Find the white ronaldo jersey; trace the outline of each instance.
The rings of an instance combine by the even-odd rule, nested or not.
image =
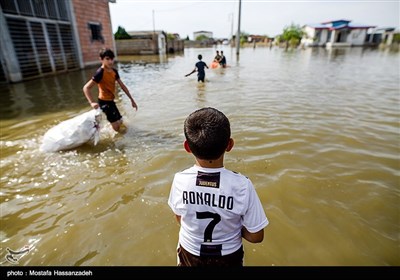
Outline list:
[[[179,243],[188,251],[194,255],[201,256],[223,256],[237,251],[242,245],[241,229],[244,225],[248,231],[254,233],[266,227],[269,223],[261,203],[252,183],[247,177],[224,168],[203,168],[196,165],[181,172],[175,173],[168,201],[169,206],[175,214],[181,216],[181,225],[179,235]]]

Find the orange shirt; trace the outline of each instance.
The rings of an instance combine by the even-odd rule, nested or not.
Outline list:
[[[112,70],[110,71],[103,69],[105,68],[100,67],[92,78],[93,82],[94,80],[98,85],[99,90],[99,94],[98,98],[102,100],[109,101],[110,101],[114,100],[115,96],[115,84],[118,79],[119,79],[119,75],[116,69],[112,68]]]

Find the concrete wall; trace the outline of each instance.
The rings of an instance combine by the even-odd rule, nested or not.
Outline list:
[[[154,48],[154,44],[152,40],[146,39],[126,39],[124,40],[116,40],[116,48],[119,56],[120,55],[130,55],[147,54],[151,54],[155,53]]]
[[[184,41],[182,40],[168,40],[167,43],[167,52],[169,53],[182,52],[184,49]]]
[[[158,39],[159,46],[154,46],[153,40],[149,39],[126,39],[124,40],[115,40],[116,48],[119,55],[130,55],[153,54],[165,54],[165,52],[170,53],[178,52],[184,50],[184,44],[183,40],[168,40],[166,45],[166,49],[159,49],[162,45]]]
[[[360,46],[365,45],[366,38],[367,34],[367,29],[354,29],[353,31],[352,29],[348,37],[348,41],[353,45],[356,46]]]

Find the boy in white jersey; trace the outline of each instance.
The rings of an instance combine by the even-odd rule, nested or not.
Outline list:
[[[184,147],[187,152],[193,154],[195,158],[195,165],[185,170],[175,174],[169,196],[168,203],[175,215],[180,226],[178,248],[178,266],[243,266],[244,253],[243,249],[242,238],[254,243],[263,242],[264,229],[269,223],[261,203],[252,183],[247,177],[224,168],[224,154],[233,148],[234,142],[231,136],[230,123],[227,117],[221,112],[213,108],[208,107],[197,110],[189,115],[184,122],[184,132],[185,136]]]

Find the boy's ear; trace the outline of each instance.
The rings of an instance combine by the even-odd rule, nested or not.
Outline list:
[[[234,145],[234,140],[231,138],[230,138],[227,146],[226,151],[227,152],[231,151]]]
[[[191,150],[187,141],[186,139],[183,144],[185,149],[188,153],[191,153]]]

